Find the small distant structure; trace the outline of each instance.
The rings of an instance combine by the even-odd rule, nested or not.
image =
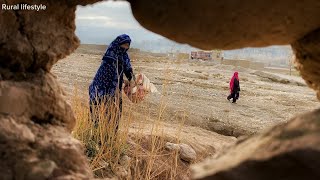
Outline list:
[[[190,59],[203,60],[221,60],[223,59],[222,54],[222,52],[218,50],[216,51],[192,51],[190,54]]]

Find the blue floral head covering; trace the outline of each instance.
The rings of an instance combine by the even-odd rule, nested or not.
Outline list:
[[[122,34],[117,37],[109,46],[106,51],[102,59],[103,60],[92,82],[89,87],[90,100],[94,100],[97,97],[102,97],[107,95],[110,96],[114,96],[117,88],[121,91],[123,82],[123,75],[124,73],[130,82],[133,72],[128,54],[126,49],[119,47],[123,44],[127,43],[131,44],[131,40],[129,36],[125,34]]]
[[[112,59],[116,60],[119,58],[117,57],[124,54],[128,50],[120,47],[122,44],[129,43],[130,46],[131,41],[130,37],[126,34],[122,34],[122,35],[117,36],[117,38],[113,41],[112,42],[109,46],[103,58],[103,60]]]

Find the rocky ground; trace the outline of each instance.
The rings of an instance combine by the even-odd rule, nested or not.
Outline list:
[[[179,124],[182,120],[186,126],[193,126],[226,135],[235,136],[248,135],[270,127],[276,124],[285,122],[290,118],[300,113],[315,109],[319,106],[314,92],[307,87],[301,77],[282,74],[260,70],[256,70],[218,64],[211,62],[184,60],[179,60],[172,58],[156,57],[145,54],[132,53],[132,64],[136,72],[142,72],[148,76],[162,94],[152,94],[148,95],[144,102],[136,106],[135,110],[139,113],[139,109],[148,108],[148,113],[155,115],[159,110],[160,103],[165,105],[163,116],[164,121],[170,124]],[[87,89],[96,71],[100,64],[102,50],[82,47],[73,54],[65,59],[58,62],[53,68],[53,72],[62,84],[71,99],[74,94],[74,88],[78,89],[84,100],[87,100]],[[240,83],[241,87],[240,98],[237,104],[233,104],[226,100],[228,93],[228,83],[234,71],[239,71]],[[125,97],[125,107],[134,106]]]
[[[146,53],[130,53],[135,73],[142,72],[156,85],[160,93],[149,94],[141,104],[133,104],[124,95],[123,122],[127,123],[129,111],[134,117],[130,124],[130,136],[136,134],[147,138],[151,135],[161,136],[168,141],[178,138],[183,143],[190,145],[197,154],[196,162],[223,150],[236,142],[236,140],[267,129],[277,124],[284,123],[298,114],[319,108],[319,104],[313,91],[307,87],[300,76],[289,76],[286,71],[273,72],[266,70],[257,70],[218,64],[214,62],[195,61],[165,57],[159,57]],[[86,107],[88,103],[87,89],[94,75],[100,64],[103,51],[100,46],[81,46],[76,52],[55,64],[52,72],[61,83],[65,90],[69,101],[76,97],[80,97]],[[234,71],[239,71],[241,89],[239,101],[235,104],[229,102],[226,98],[229,92],[228,87],[229,81]]]

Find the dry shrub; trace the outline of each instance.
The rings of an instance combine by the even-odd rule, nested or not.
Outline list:
[[[175,143],[179,143],[179,135],[183,126],[184,121],[178,126],[175,138],[167,138],[163,131],[163,119],[166,107],[165,98],[161,100],[157,114],[157,118],[151,122],[147,109],[141,109],[140,111],[145,113],[142,119],[137,120],[133,118],[136,110],[129,108],[135,106],[124,106],[123,112],[120,121],[119,131],[115,133],[117,114],[119,110],[117,105],[110,105],[106,107],[103,103],[95,108],[94,111],[96,121],[95,123],[90,113],[88,105],[84,104],[75,91],[72,103],[77,121],[76,126],[72,134],[84,144],[85,148],[85,153],[89,160],[91,168],[97,177],[102,178],[115,176],[120,160],[123,155],[127,155],[132,159],[127,170],[129,175],[125,177],[121,177],[121,179],[187,179],[190,175],[189,168],[189,164],[180,160],[178,152],[170,152],[165,149],[165,143],[169,141]],[[137,128],[133,129],[129,127],[133,122]],[[167,91],[164,86],[162,91]]]

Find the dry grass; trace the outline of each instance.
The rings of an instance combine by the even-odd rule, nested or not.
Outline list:
[[[103,105],[98,106],[93,110],[98,123],[93,122],[88,106],[83,104],[83,102],[77,95],[77,91],[75,91],[72,103],[77,121],[76,126],[72,134],[84,144],[85,148],[85,152],[89,160],[91,168],[96,176],[101,178],[117,176],[123,179],[183,179],[188,178],[190,174],[189,169],[189,164],[181,161],[177,152],[170,152],[165,149],[165,143],[169,141],[175,143],[179,143],[179,137],[183,126],[184,120],[181,121],[180,127],[177,128],[177,132],[175,138],[167,138],[163,131],[163,115],[166,110],[166,97],[164,93],[157,113],[157,119],[151,121],[150,112],[147,107],[143,107],[140,111],[145,113],[142,119],[135,119],[135,110],[128,108],[124,109],[121,117],[119,131],[115,134],[115,129],[118,110],[117,105],[109,105],[106,107]],[[120,160],[125,155],[129,156],[132,160],[126,165]],[[129,128],[133,123],[137,128]],[[163,92],[166,92],[166,88],[164,85]]]

